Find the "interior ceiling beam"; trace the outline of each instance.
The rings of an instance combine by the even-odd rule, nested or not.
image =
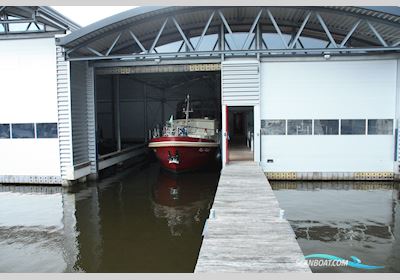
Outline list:
[[[178,58],[180,57],[184,58],[201,59],[205,56],[212,55],[218,57],[222,55],[230,54],[240,56],[256,55],[256,54],[276,56],[295,55],[301,55],[305,53],[316,55],[326,53],[342,55],[357,54],[363,54],[377,52],[400,52],[400,46],[395,47],[371,47],[349,48],[317,48],[295,49],[272,49],[264,50],[266,49],[254,50],[236,50],[210,51],[188,52],[184,52],[178,53],[174,52],[170,53],[157,53],[122,55],[113,55],[109,56],[99,55],[95,56],[71,57],[67,60],[74,61],[83,61],[123,59],[156,59],[154,58],[163,59],[169,59],[174,56]]]

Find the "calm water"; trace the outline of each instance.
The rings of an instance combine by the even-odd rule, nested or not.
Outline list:
[[[334,255],[349,260],[351,256],[357,256],[364,264],[382,266],[386,268],[371,271],[348,267],[312,267],[313,272],[400,272],[400,196],[397,184],[389,182],[337,182],[333,183],[325,182],[282,182],[274,181],[270,183],[281,206],[285,211],[285,216],[289,221],[296,234],[299,244],[305,255],[318,253]]]
[[[181,175],[177,177],[165,172],[160,172],[158,165],[153,164],[140,170],[126,170],[116,175],[88,185],[82,185],[76,190],[67,191],[57,187],[14,187],[0,186],[0,272],[72,272],[76,271],[93,272],[193,272],[201,244],[202,229],[214,196],[219,176],[219,172],[203,172]]]

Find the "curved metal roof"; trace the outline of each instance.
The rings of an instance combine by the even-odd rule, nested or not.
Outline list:
[[[68,58],[98,57],[102,59],[106,57],[115,58],[134,54],[155,53],[154,47],[178,41],[182,41],[189,51],[195,50],[193,38],[207,34],[218,34],[222,27],[227,33],[248,32],[255,33],[254,24],[260,25],[261,33],[280,33],[291,35],[295,40],[294,46],[290,45],[291,41],[287,42],[287,46],[296,48],[296,35],[323,40],[332,43],[335,48],[340,47],[362,48],[381,47],[391,51],[396,50],[400,43],[400,7],[363,7],[341,6],[317,7],[184,7],[151,7],[136,8],[107,18],[73,32],[65,37],[59,39],[58,44],[62,46],[67,50]],[[244,49],[229,46],[230,50]]]

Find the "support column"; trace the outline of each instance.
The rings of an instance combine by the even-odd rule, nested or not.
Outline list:
[[[253,112],[254,118],[253,123],[254,121],[254,147],[253,151],[254,155],[254,161],[260,163],[261,161],[261,121],[260,104],[258,104],[253,107]]]
[[[147,142],[148,138],[147,120],[147,88],[146,84],[143,84],[144,88],[144,142]]]
[[[97,179],[97,150],[96,127],[96,112],[95,108],[96,103],[95,96],[95,72],[93,66],[88,66],[87,71],[87,107],[88,129],[88,156],[90,163],[90,172],[89,179]]]
[[[225,50],[225,32],[223,23],[222,22],[220,26],[219,39],[218,37],[219,41],[219,50],[221,51]],[[221,54],[221,59],[223,62],[224,58],[224,54]]]
[[[227,140],[228,134],[228,106],[227,106],[223,104],[222,107],[222,130],[221,143],[222,161],[223,167],[227,164],[228,160],[228,144]]]
[[[56,54],[57,58],[56,62],[57,74],[57,101],[59,146],[60,168],[61,185],[66,186],[70,185],[69,179],[73,170],[73,156],[72,133],[71,106],[70,70],[70,62],[65,60],[61,47],[56,47]]]
[[[396,90],[395,119],[394,121],[395,125],[394,146],[394,170],[395,178],[396,180],[400,180],[400,59],[398,59],[397,62],[397,75]]]
[[[261,29],[259,21],[256,26],[255,40],[255,44],[256,50],[260,50],[261,48],[261,44],[262,36]],[[260,53],[257,53],[257,60],[261,61],[260,60]]]
[[[114,126],[115,138],[117,142],[117,151],[121,151],[121,141],[120,120],[120,82],[119,75],[114,75],[113,78],[113,96]]]

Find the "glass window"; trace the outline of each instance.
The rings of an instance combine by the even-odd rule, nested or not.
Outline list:
[[[261,120],[261,134],[264,135],[285,135],[286,133],[286,124],[285,120]]]
[[[338,135],[339,129],[339,120],[314,120],[314,134],[317,135]]]
[[[352,135],[350,134],[357,135],[363,135],[365,134],[366,124],[366,120],[353,120],[347,119],[341,121],[341,134],[344,135]]]
[[[8,124],[0,124],[0,139],[10,138],[10,125]]]
[[[311,135],[312,133],[312,120],[288,120],[288,135]]]
[[[36,127],[37,138],[56,138],[58,137],[57,128],[57,123],[38,123],[37,122]]]
[[[368,122],[368,134],[373,135],[392,135],[393,133],[393,120],[391,119],[369,119]]]
[[[35,137],[34,130],[34,124],[32,123],[26,123],[22,124],[12,124],[12,138],[33,138]]]

